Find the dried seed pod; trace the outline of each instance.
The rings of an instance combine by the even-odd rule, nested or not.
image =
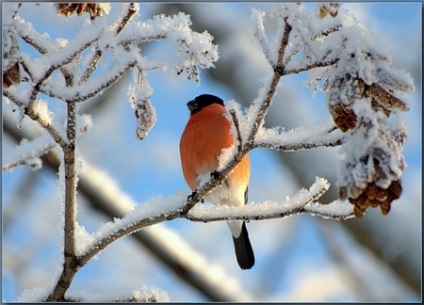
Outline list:
[[[92,18],[98,17],[108,13],[110,8],[109,4],[103,3],[84,3],[57,3],[56,8],[61,15],[67,17],[75,13],[80,16],[85,12],[89,13]]]
[[[356,127],[357,121],[357,117],[352,108],[353,103],[357,100],[362,98],[364,90],[363,82],[347,74],[335,78],[331,80],[327,79],[328,83],[326,86],[329,90],[329,93],[327,105],[336,125],[341,131],[345,132]]]
[[[329,15],[334,18],[337,16],[339,7],[340,7],[340,4],[336,3],[326,3],[328,4],[323,4],[319,5],[318,10],[318,16],[321,20],[322,19],[328,15]]]
[[[19,64],[16,62],[9,68],[5,71],[3,73],[3,86],[4,88],[8,88],[13,85],[19,84],[20,82],[20,75]]]
[[[136,104],[135,115],[137,119],[137,123],[136,134],[139,139],[142,140],[147,136],[149,132],[153,127],[156,121],[156,113],[154,108],[151,103],[150,99],[146,98],[135,102]]]
[[[354,215],[359,218],[363,216],[368,207],[375,208],[379,206],[381,211],[384,216],[389,213],[391,207],[391,203],[395,200],[399,198],[402,192],[402,188],[400,180],[396,180],[398,181],[393,181],[387,189],[382,188],[377,186],[374,182],[369,183],[367,186],[359,196],[355,198],[351,197],[349,198],[349,202],[354,205]],[[347,186],[342,186],[339,191],[342,192],[347,192]]]
[[[346,132],[347,130],[355,128],[357,122],[357,118],[354,112],[346,106],[340,103],[333,106],[330,106],[330,112],[336,125],[341,131]]]
[[[404,102],[397,98],[392,94],[394,94],[393,90],[384,90],[380,85],[376,84],[369,85],[365,85],[364,96],[370,97],[374,109],[382,109],[386,115],[386,116],[390,116],[391,110],[395,108],[402,111],[409,111],[409,106]]]
[[[2,65],[3,73],[3,84],[4,88],[8,88],[13,85],[16,85],[20,83],[20,69],[19,65],[20,55],[20,50],[15,34],[15,30],[11,25],[7,24],[8,25],[4,25],[2,33],[3,43],[3,67]]]

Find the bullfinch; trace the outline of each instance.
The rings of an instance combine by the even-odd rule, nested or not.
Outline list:
[[[180,155],[183,173],[186,181],[193,192],[200,187],[201,178],[210,176],[217,170],[219,162],[218,158],[221,154],[223,149],[231,147],[235,142],[231,133],[231,122],[225,117],[226,111],[223,100],[213,95],[203,94],[188,102],[187,106],[190,112],[190,116],[187,124],[183,132],[180,142]],[[248,187],[250,176],[250,162],[247,154],[227,177],[222,184],[218,186],[204,198],[215,205],[242,206],[247,203],[248,193]],[[237,261],[241,269],[250,269],[254,264],[254,253],[249,238],[245,223],[241,220],[227,221],[227,224],[232,233]]]

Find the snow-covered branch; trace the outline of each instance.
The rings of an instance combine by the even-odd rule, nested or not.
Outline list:
[[[256,137],[255,142],[251,144],[255,148],[267,148],[276,150],[280,150],[285,152],[296,151],[321,147],[332,147],[341,145],[346,136],[337,129],[332,122],[327,121],[320,124],[319,128],[315,126],[311,127],[299,127],[293,130],[287,131],[283,131],[278,128],[261,128]]]
[[[192,221],[203,222],[230,220],[261,220],[277,218],[283,218],[298,214],[308,213],[319,216],[341,220],[347,219],[353,217],[353,210],[351,205],[345,203],[345,208],[340,210],[340,202],[337,207],[319,204],[313,203],[317,200],[327,191],[330,186],[327,180],[321,178],[317,178],[315,183],[311,186],[309,190],[301,190],[291,197],[282,202],[276,202],[268,201],[261,203],[254,203],[246,205],[242,207],[233,207],[225,206],[208,209],[203,206],[196,206],[187,213],[184,217]]]
[[[105,51],[112,45],[108,44],[105,44],[104,49],[100,49],[99,43],[92,51],[91,58],[88,59],[88,63],[85,67],[84,71],[77,84],[81,84],[89,79],[91,75],[95,70],[100,59]],[[116,35],[120,34],[123,29],[128,25],[131,19],[138,11],[139,7],[134,3],[130,3],[123,7],[123,12],[122,16],[119,20],[115,22],[116,26]]]
[[[16,147],[13,151],[5,155],[3,159],[3,172],[10,170],[20,165],[28,165],[33,169],[37,169],[41,168],[41,159],[38,158],[46,153],[56,145],[56,143],[52,141],[50,136],[46,133],[45,135],[37,138],[31,141],[24,139],[21,141],[20,145]]]
[[[62,148],[66,147],[69,144],[63,131],[59,124],[55,119],[53,113],[49,111],[47,103],[43,100],[36,100],[29,108],[28,102],[24,99],[29,95],[15,95],[14,89],[3,89],[3,95],[10,101],[17,105],[18,107],[23,108],[23,114],[28,116],[33,120],[39,123]]]
[[[41,88],[41,92],[51,97],[60,99],[69,102],[83,102],[97,95],[107,89],[121,78],[132,68],[136,65],[136,60],[130,59],[125,62],[125,61],[114,66],[113,69],[104,74],[101,79],[92,79],[87,81],[81,85],[76,86],[72,87],[59,87],[55,86],[51,83],[45,83]]]

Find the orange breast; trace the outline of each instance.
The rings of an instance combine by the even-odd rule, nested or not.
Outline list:
[[[198,188],[196,178],[198,174],[207,174],[217,169],[218,165],[218,160],[223,148],[227,148],[233,145],[234,141],[230,132],[231,124],[224,116],[226,109],[222,106],[217,104],[213,104],[204,108],[197,113],[191,115],[183,134],[180,143],[180,154],[183,172],[186,181],[192,190]],[[246,187],[249,181],[250,165],[247,155],[228,177],[228,181],[236,187]]]

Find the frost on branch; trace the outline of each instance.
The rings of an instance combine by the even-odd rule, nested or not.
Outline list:
[[[339,177],[340,195],[341,199],[348,199],[354,206],[355,215],[359,217],[363,215],[368,206],[375,207],[380,206],[382,213],[387,214],[390,209],[391,202],[400,197],[402,190],[400,179],[405,168],[402,152],[402,146],[407,134],[405,127],[399,116],[399,112],[409,110],[409,105],[402,95],[413,91],[413,81],[409,75],[392,67],[388,55],[384,54],[374,43],[375,39],[359,25],[345,26],[345,31],[336,34],[340,39],[340,58],[332,69],[326,81],[328,96],[328,107],[336,125],[342,131],[349,134],[342,146],[343,157]]]
[[[178,37],[174,38],[177,44],[177,52],[184,55],[184,59],[179,62],[175,67],[175,70],[178,75],[182,75],[189,79],[193,79],[197,82],[200,82],[199,73],[199,67],[206,69],[214,67],[214,63],[218,58],[218,50],[217,46],[212,44],[213,37],[208,32],[204,31],[203,33],[197,33],[193,32],[188,35],[184,34],[184,32],[178,33]],[[189,17],[184,14],[181,13],[177,16],[185,19]],[[187,27],[192,23],[187,19]]]
[[[354,206],[355,216],[360,217],[369,206],[380,206],[384,215],[389,212],[391,202],[399,197],[402,191],[401,180],[405,165],[402,153],[402,146],[407,133],[400,116],[400,112],[409,110],[406,94],[412,92],[414,88],[412,78],[405,72],[392,67],[390,58],[378,42],[378,38],[368,31],[357,19],[338,4],[323,4],[318,6],[318,19],[307,12],[302,4],[276,5],[269,13],[270,18],[277,18],[278,27],[276,43],[270,41],[264,29],[264,13],[253,10],[252,17],[254,24],[251,33],[275,72],[282,76],[304,72],[309,72],[308,84],[312,89],[314,95],[323,83],[322,90],[327,92],[327,106],[336,126],[344,135],[335,142],[327,142],[326,146],[342,145],[343,158],[339,170],[340,198],[349,200]],[[272,144],[265,142],[258,146],[282,149],[290,148],[284,140],[284,132],[274,130],[275,140]],[[305,145],[296,146],[305,148],[314,146],[309,140]],[[271,134],[269,130],[265,133],[259,131],[258,136]],[[251,108],[255,113],[261,108]],[[256,100],[263,101],[263,95]],[[278,61],[274,54],[278,54]]]

